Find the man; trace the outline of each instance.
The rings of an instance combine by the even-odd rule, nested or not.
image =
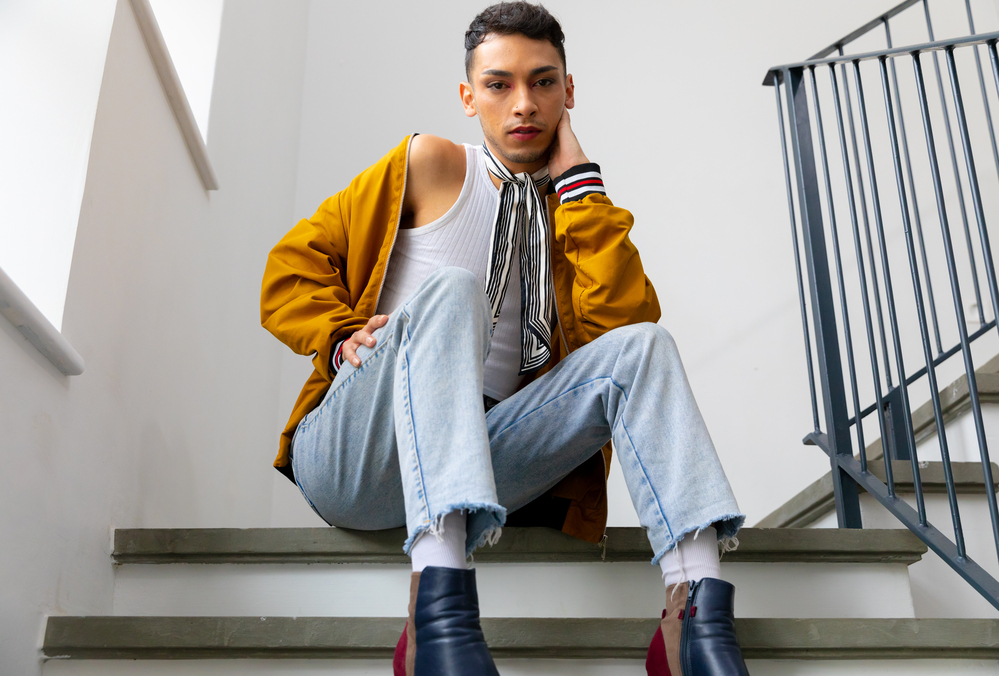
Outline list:
[[[474,572],[465,562],[476,548],[499,539],[503,524],[552,526],[590,542],[600,542],[606,525],[606,476],[613,439],[632,498],[666,582],[666,609],[646,662],[650,675],[694,676],[747,674],[732,626],[732,586],[718,579],[718,543],[730,544],[743,521],[693,398],[672,338],[658,325],[659,304],[629,235],[633,217],[606,197],[598,165],[589,162],[570,126],[575,87],[566,67],[562,29],[544,7],[520,2],[490,6],[474,19],[466,35],[466,76],[459,91],[466,116],[479,117],[485,144],[465,147],[428,135],[411,136],[292,229],[270,253],[262,288],[262,325],[300,354],[314,354],[315,371],[302,391],[284,434],[275,466],[296,481],[313,509],[332,526],[361,529],[408,528],[404,550],[413,561],[410,617],[396,650],[395,674],[496,675],[480,626]]]

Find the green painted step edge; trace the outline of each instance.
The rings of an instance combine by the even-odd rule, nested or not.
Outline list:
[[[45,658],[107,659],[390,658],[405,622],[404,618],[228,617],[90,617],[48,617],[43,650]],[[738,636],[747,659],[999,659],[999,620],[969,619],[760,619],[736,619]],[[483,630],[494,656],[516,658],[645,658],[647,648],[659,622],[655,619],[522,618],[482,618]]]
[[[821,477],[754,525],[760,528],[803,528],[835,510],[831,472]],[[971,409],[967,375],[963,375],[939,391],[944,425]],[[982,403],[999,403],[999,354],[975,371],[979,398]],[[959,493],[984,493],[985,485],[980,462],[957,462],[951,464],[955,475],[955,487]],[[917,444],[936,434],[936,424],[931,400],[912,411],[913,430]],[[941,462],[930,462],[920,473],[925,493],[946,493]],[[866,453],[872,473],[884,482],[883,450],[880,437],[866,447]],[[907,463],[893,463],[893,468],[905,474],[895,474],[898,492],[913,493],[911,465]],[[999,466],[992,462],[993,478],[999,477]]]
[[[835,510],[831,473],[827,473],[801,491],[754,526],[758,528],[804,528]],[[963,495],[976,494],[985,495],[985,487],[981,464],[977,462],[952,462],[952,469],[956,492]],[[946,494],[942,462],[921,463],[920,474],[924,495],[935,494]],[[900,494],[914,494],[911,463],[907,461],[892,461],[896,491]],[[882,481],[886,482],[883,459],[869,459],[869,471]],[[999,479],[999,466],[994,461],[991,465],[994,478]],[[999,490],[999,480],[993,488]]]
[[[116,563],[408,563],[410,559],[402,553],[405,530],[359,531],[331,528],[269,529],[116,529],[113,559]],[[740,547],[723,555],[724,562],[914,563],[928,550],[916,536],[904,529],[875,530],[819,529],[768,529],[746,528],[739,532]],[[508,562],[602,562],[651,561],[653,553],[644,530],[640,528],[608,528],[606,543],[602,546],[582,541],[550,528],[505,528],[497,545],[480,549],[474,556],[477,563]]]

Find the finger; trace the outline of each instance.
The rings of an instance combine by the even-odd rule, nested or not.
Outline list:
[[[377,340],[371,335],[373,331],[383,326],[387,323],[388,317],[387,315],[376,315],[368,320],[366,325],[359,333],[363,334],[361,340],[363,340],[363,344],[369,347],[373,347]]]
[[[344,360],[356,367],[360,366],[360,360],[357,356],[352,343],[353,337],[343,343],[341,350]]]

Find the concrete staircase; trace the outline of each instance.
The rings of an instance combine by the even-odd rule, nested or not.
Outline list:
[[[43,647],[45,675],[150,674],[212,675],[253,673],[358,675],[391,673],[390,657],[405,621],[409,582],[408,560],[402,553],[403,531],[362,532],[325,528],[281,529],[127,529],[114,532],[115,599],[112,617],[49,617]],[[722,576],[736,585],[737,630],[751,670],[755,675],[922,674],[999,674],[999,614],[937,557],[872,499],[861,496],[865,530],[837,530],[829,475],[810,485],[754,527],[741,530],[739,549],[723,556]],[[645,655],[665,600],[658,569],[649,565],[652,551],[641,528],[609,528],[603,546],[591,545],[546,528],[506,528],[498,544],[477,553],[476,564],[484,631],[504,676],[559,674],[642,676]],[[969,553],[998,576],[985,502],[986,488],[969,424],[967,382],[961,377],[942,392]],[[925,406],[913,412],[930,522],[949,520],[932,416]],[[982,367],[978,381],[988,428],[999,430],[999,358]],[[897,462],[893,468],[900,494],[912,491],[911,465]],[[880,440],[868,447],[871,470],[883,478]]]
[[[993,478],[998,482],[990,488],[985,485],[970,406],[967,376],[961,376],[940,391],[942,405],[968,555],[999,579],[999,563],[991,531],[986,495],[999,489],[999,464],[991,463]],[[931,554],[908,569],[915,613],[919,618],[998,618],[999,613],[937,556]],[[928,520],[952,538],[951,518],[931,403],[927,403],[913,411],[912,417]],[[827,472],[755,525],[764,528],[833,528],[837,526],[831,476]],[[989,361],[975,373],[989,445],[994,458],[999,444],[999,362],[999,356]],[[901,523],[868,494],[861,493],[861,509],[864,528],[903,529]],[[900,496],[915,508],[911,462],[892,462],[897,490]],[[878,438],[866,448],[870,471],[885,482],[882,442]]]
[[[116,530],[112,560],[117,567],[114,617],[49,617],[44,643],[45,673],[224,674],[236,664],[273,673],[389,674],[391,654],[403,626],[409,575],[401,530],[371,533],[307,528],[303,529]],[[723,558],[723,576],[737,585],[738,632],[753,674],[889,673],[908,664],[904,673],[940,673],[995,674],[999,657],[999,621],[991,619],[915,619],[907,567],[921,560],[927,548],[906,530],[746,529],[740,535],[741,547]],[[665,597],[643,530],[611,527],[604,547],[583,543],[550,529],[509,528],[497,546],[483,550],[476,559],[485,633],[504,674],[643,674],[645,653]]]

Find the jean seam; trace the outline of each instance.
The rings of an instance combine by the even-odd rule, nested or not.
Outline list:
[[[411,369],[408,352],[408,347],[411,342],[411,334],[409,328],[409,322],[411,318],[405,306],[401,310],[401,314],[405,315],[407,319],[405,332],[406,334],[405,347],[402,351],[406,364],[406,413],[409,423],[410,435],[412,439],[414,462],[420,482],[420,491],[425,513],[424,523],[429,523],[431,511],[428,501],[425,481],[415,429],[415,421],[412,410],[412,397],[410,373]]]
[[[620,424],[625,433],[635,458],[642,472],[644,479],[655,499],[657,509],[671,539],[673,538],[672,531],[667,518],[664,513],[660,498],[650,479],[647,471],[641,459],[631,435],[622,417]]]
[[[314,422],[317,412],[327,408],[333,401],[339,397],[342,390],[349,383],[366,367],[369,362],[388,346],[388,342],[383,342],[375,348],[361,364],[334,390],[330,393],[321,404],[308,413],[300,424],[301,429],[307,429]]]
[[[599,376],[591,379],[579,384],[523,414],[515,420],[496,432],[493,436],[498,437],[505,433],[511,427],[540,410],[579,389],[592,383],[603,380],[608,380],[621,391],[627,404],[628,397],[625,389],[621,386],[610,376]]]
[[[302,495],[311,508],[328,526],[333,527],[333,526],[319,511],[315,506],[312,500],[311,500],[302,486],[299,480],[298,472],[295,471],[294,466],[294,457],[293,455],[292,464],[292,472],[294,480]]]

